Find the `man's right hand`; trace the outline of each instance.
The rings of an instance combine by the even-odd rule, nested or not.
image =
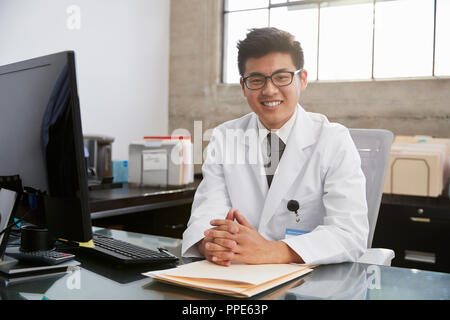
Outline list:
[[[232,238],[232,234],[226,231],[222,231],[228,233],[222,237],[217,237],[213,238],[208,236],[207,234],[209,230],[205,231],[205,238],[198,242],[197,246],[200,253],[205,256],[207,260],[217,264],[225,266],[229,266],[234,256],[234,252],[231,250],[237,245],[236,241],[229,239]],[[230,210],[227,215],[226,219],[234,220],[234,210]],[[231,230],[231,232],[235,231],[237,234],[238,230],[236,227],[236,230]]]

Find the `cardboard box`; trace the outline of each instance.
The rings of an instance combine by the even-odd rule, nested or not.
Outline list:
[[[450,139],[441,139],[424,136],[396,136],[391,149],[390,155],[383,192],[386,193],[420,196],[437,197],[441,195],[448,182],[450,166]]]

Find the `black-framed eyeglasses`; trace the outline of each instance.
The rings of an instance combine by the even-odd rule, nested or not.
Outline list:
[[[301,72],[304,69],[299,69],[294,72],[286,71],[279,71],[275,72],[269,76],[266,76],[262,74],[253,74],[242,79],[246,87],[250,90],[257,90],[263,88],[266,84],[268,77],[276,87],[280,87],[287,86],[291,84],[293,80],[294,76]]]

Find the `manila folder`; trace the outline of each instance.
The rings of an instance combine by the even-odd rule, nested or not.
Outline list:
[[[148,272],[142,274],[156,280],[177,285],[210,292],[238,297],[250,297],[304,275],[312,271],[314,266],[301,265],[297,264],[263,264],[255,265],[236,263],[232,263],[229,267],[219,265],[212,263],[207,260],[203,260],[182,265],[175,268]]]

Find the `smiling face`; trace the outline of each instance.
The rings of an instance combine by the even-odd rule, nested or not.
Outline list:
[[[275,86],[268,78],[266,84],[263,88],[256,90],[251,90],[247,88],[243,82],[242,77],[240,82],[244,94],[250,107],[258,116],[263,125],[269,130],[281,128],[289,119],[294,113],[301,91],[305,89],[307,84],[307,73],[304,69],[300,74],[296,75],[290,85],[281,87]],[[293,72],[297,70],[289,53],[273,52],[259,58],[250,58],[246,60],[244,78],[251,74],[261,74],[267,76],[279,71],[286,71]]]

